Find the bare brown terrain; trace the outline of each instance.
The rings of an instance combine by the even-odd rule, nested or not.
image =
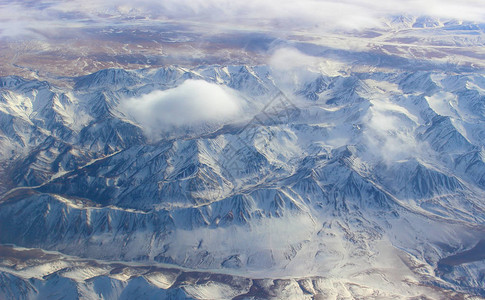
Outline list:
[[[485,67],[485,52],[481,46],[483,35],[480,31],[460,32],[459,39],[455,32],[438,28],[426,29],[406,29],[397,31],[384,29],[336,34],[331,32],[316,34],[310,31],[278,31],[261,28],[226,28],[220,31],[203,23],[166,21],[148,22],[134,21],[123,25],[109,24],[91,24],[75,27],[61,27],[48,30],[32,29],[33,36],[0,37],[0,76],[16,75],[31,79],[47,80],[65,85],[73,77],[89,74],[102,69],[113,68],[133,69],[156,68],[171,65],[190,67],[205,65],[250,65],[267,64],[274,50],[280,47],[294,47],[311,55],[343,60],[350,64],[356,72],[368,69],[396,67],[396,63],[415,66],[426,61],[424,68],[445,68],[456,67],[473,69]]]
[[[113,68],[136,69],[162,67],[168,65],[176,65],[190,67],[201,65],[220,64],[258,64],[263,62],[264,54],[257,47],[258,41],[248,37],[244,33],[224,34],[215,36],[191,33],[171,24],[166,24],[158,27],[144,27],[140,30],[135,27],[123,28],[102,28],[60,29],[54,33],[47,34],[39,32],[39,36],[33,39],[4,39],[0,45],[0,76],[16,75],[31,79],[63,80],[67,77],[74,77],[89,74],[102,69]],[[241,47],[240,43],[247,43],[246,47]]]

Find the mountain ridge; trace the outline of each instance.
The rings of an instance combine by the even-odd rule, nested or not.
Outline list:
[[[209,274],[215,270],[228,270],[243,277],[245,273],[261,278],[300,278],[310,274],[320,279],[332,277],[351,279],[385,295],[411,295],[404,286],[410,279],[414,288],[421,284],[448,294],[450,290],[484,296],[485,292],[478,281],[484,273],[480,261],[458,266],[443,274],[436,271],[439,260],[472,246],[485,236],[481,149],[485,146],[480,139],[467,137],[481,134],[477,129],[485,120],[485,115],[477,107],[485,88],[479,75],[445,74],[438,71],[411,73],[327,75],[304,69],[301,82],[280,81],[282,74],[268,66],[207,66],[191,70],[172,67],[155,70],[122,71],[108,70],[79,78],[73,89],[18,78],[0,77],[0,110],[7,121],[0,123],[3,176],[13,178],[0,200],[0,243],[56,251],[63,254],[101,260],[151,263],[163,262]],[[186,80],[199,80],[225,88],[242,101],[244,109],[241,119],[201,126],[182,126],[172,137],[154,136],[120,107],[120,103],[158,91],[177,90]],[[31,286],[4,265],[2,278],[27,298]],[[205,298],[197,291],[203,283],[155,292]],[[116,291],[129,288],[124,284],[142,285],[142,289],[157,291],[145,276],[122,281]],[[398,264],[406,275],[400,277],[383,265],[402,260],[424,266],[416,268]],[[397,288],[379,284],[371,274],[381,267],[380,276],[404,284]],[[299,283],[291,295],[315,295],[311,288]],[[433,101],[449,101],[455,110],[438,110]],[[45,285],[67,277],[43,278],[36,285]],[[272,289],[262,282],[257,290],[267,292]],[[463,274],[471,276],[469,281],[460,281]],[[84,285],[89,282],[81,280],[69,284]],[[102,280],[112,280],[108,273]],[[450,94],[443,98],[442,90]]]

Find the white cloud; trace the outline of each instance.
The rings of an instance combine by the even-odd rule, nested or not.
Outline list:
[[[303,69],[331,76],[337,76],[348,67],[345,63],[328,57],[320,57],[307,55],[293,48],[278,48],[272,55],[269,60],[269,65],[275,70],[281,73],[289,72],[298,73]]]
[[[273,71],[272,76],[278,87],[288,94],[293,94],[295,87],[301,87],[301,85],[312,81],[323,74],[329,76],[340,76],[349,67],[345,63],[326,57],[309,56],[293,48],[278,48],[271,56],[269,60],[269,65]]]
[[[317,67],[322,60],[321,58],[306,55],[295,49],[291,48],[282,48],[275,51],[271,58],[269,62],[271,67],[280,71],[293,71],[302,67]]]
[[[242,112],[243,106],[243,101],[239,99],[234,91],[226,87],[200,80],[188,80],[174,88],[162,91],[158,90],[136,98],[125,99],[120,105],[120,110],[132,118],[143,127],[148,136],[155,137],[163,132],[182,127],[213,124],[225,122],[237,117]]]
[[[306,55],[293,48],[282,48],[275,51],[269,60],[269,64],[273,71],[272,76],[279,87],[286,93],[292,93],[292,89],[296,86],[299,86],[301,83],[311,81],[317,74],[308,71],[317,69],[319,62],[323,59]]]
[[[374,100],[365,117],[364,141],[370,153],[379,156],[385,163],[390,163],[412,157],[416,157],[418,152],[421,152],[419,143],[415,140],[413,132],[415,130],[417,119],[402,107],[383,101],[378,101]]]

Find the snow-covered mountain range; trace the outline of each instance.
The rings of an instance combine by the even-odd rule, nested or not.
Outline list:
[[[190,69],[175,67],[136,70],[108,69],[74,79],[71,87],[12,76],[0,77],[0,148],[1,156],[0,244],[0,298],[36,299],[93,298],[256,299],[408,298],[452,299],[468,295],[485,297],[485,263],[483,255],[467,255],[485,236],[485,75],[460,71],[384,69],[348,72],[345,66],[328,64],[321,68],[298,66],[289,71],[283,66],[207,66]],[[181,109],[172,109],[173,98],[182,103]],[[466,260],[453,259],[453,255],[462,253]],[[196,91],[190,88],[191,83],[202,87]],[[193,113],[194,104],[200,114]]]

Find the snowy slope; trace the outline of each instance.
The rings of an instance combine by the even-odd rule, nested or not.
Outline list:
[[[208,299],[255,298],[368,297],[427,297],[441,299],[461,293],[485,296],[483,260],[438,270],[439,260],[473,247],[485,236],[485,197],[484,114],[485,77],[476,74],[394,70],[330,75],[310,69],[299,71],[299,80],[282,80],[282,75],[269,66],[206,66],[190,70],[176,67],[133,71],[109,69],[75,79],[74,89],[60,88],[47,83],[12,77],[1,78],[0,97],[0,145],[4,194],[0,201],[0,243],[54,251],[59,256],[44,262],[26,260],[24,268],[11,263],[13,253],[1,254],[1,296],[23,298],[158,298],[162,297]],[[239,118],[171,128],[157,125],[149,129],[122,107],[124,102],[157,91],[175,90],[188,80],[201,80],[216,85],[241,101]],[[114,262],[128,265],[136,262],[145,267],[167,264],[177,272],[189,272],[183,284],[172,283],[184,279],[167,272],[127,270],[123,276],[112,270]],[[429,20],[416,20],[413,26],[438,26]],[[199,278],[222,275],[232,278],[203,280]],[[81,259],[105,261],[92,266]]]

